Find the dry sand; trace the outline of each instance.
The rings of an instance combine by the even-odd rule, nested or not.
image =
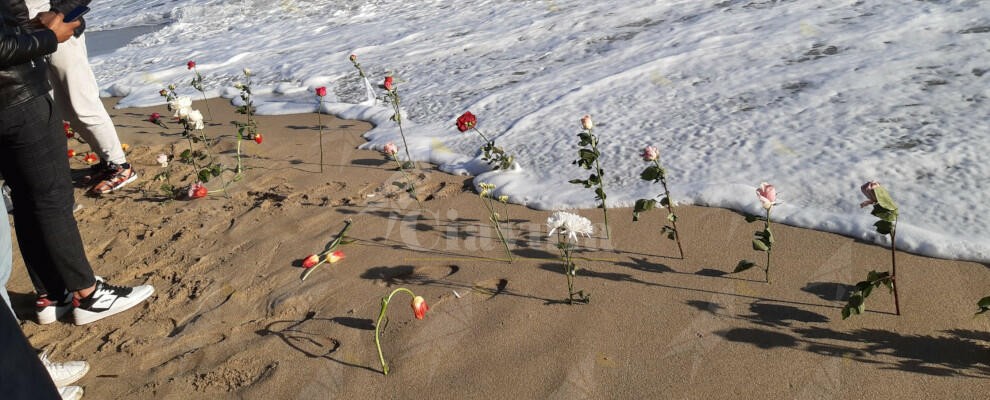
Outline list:
[[[152,111],[168,114],[163,106],[110,112],[143,178],[115,194],[94,200],[77,191],[79,226],[96,273],[117,284],[153,284],[157,292],[146,305],[80,328],[68,321],[42,327],[33,322],[31,288],[18,253],[9,288],[32,344],[49,349],[56,360],[86,359],[93,369],[81,382],[89,399],[187,399],[532,398],[837,399],[852,398],[985,399],[990,386],[990,318],[973,316],[977,299],[990,294],[990,271],[979,263],[939,260],[901,253],[899,259],[902,316],[893,315],[892,295],[879,290],[868,301],[868,313],[843,321],[839,312],[848,288],[872,269],[889,270],[889,250],[832,234],[779,225],[769,286],[759,269],[726,276],[741,258],[764,262],[748,243],[758,225],[727,209],[678,207],[686,257],[679,260],[675,244],[657,234],[663,211],[649,212],[642,222],[632,223],[629,209],[613,209],[613,240],[583,239],[576,286],[593,295],[589,305],[565,305],[566,281],[554,245],[545,238],[547,212],[511,206],[509,227],[515,261],[507,264],[468,177],[450,176],[423,164],[418,178],[423,210],[388,183],[401,177],[377,152],[357,150],[368,124],[324,117],[327,167],[319,174],[316,114],[259,117],[264,144],[246,143],[249,171],[223,195],[191,201],[163,201],[152,178],[160,169],[153,159],[164,150],[186,146],[177,128],[167,131],[144,121]],[[394,302],[382,340],[391,375],[382,376],[374,344],[374,325],[382,295],[397,287],[407,287],[426,298],[431,308],[425,320],[414,320],[406,296]],[[348,218],[354,221],[344,262],[323,267],[301,283],[300,258],[323,249]],[[211,100],[213,118],[207,133],[225,138],[221,146],[229,166],[236,115],[224,100]],[[174,175],[188,184],[191,170],[179,168]],[[600,224],[600,209],[579,212]]]

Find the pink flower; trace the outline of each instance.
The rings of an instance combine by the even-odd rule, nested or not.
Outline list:
[[[644,161],[656,161],[659,157],[659,151],[657,147],[653,146],[646,146],[643,150],[642,155],[641,155]]]
[[[316,95],[320,97],[325,97],[327,93],[327,91],[326,87],[324,87],[320,86],[322,87],[317,87],[315,90]]]
[[[768,210],[775,204],[776,198],[776,191],[774,186],[765,182],[764,181],[756,191],[758,196],[758,198],[761,202],[764,209]]]
[[[581,123],[583,128],[587,130],[589,130],[593,129],[594,125],[594,124],[590,116],[591,115],[584,115],[581,119]]]
[[[392,142],[388,142],[384,147],[383,149],[383,153],[390,156],[394,156],[398,152],[398,148],[396,144]]]
[[[196,63],[194,61],[190,60],[187,64],[187,69],[192,69],[196,67]]]
[[[161,116],[159,113],[155,112],[156,113],[152,113],[149,118],[149,122],[156,123],[158,123],[161,117]]]
[[[861,190],[868,199],[860,204],[861,207],[866,207],[877,203],[877,200],[875,192],[876,188],[880,187],[880,184],[876,181],[870,181],[861,185]]]
[[[315,266],[320,261],[320,257],[319,256],[315,254],[311,254],[303,260],[302,265],[303,268],[311,268]]]
[[[207,196],[208,192],[207,188],[198,181],[190,185],[189,189],[187,194],[189,198],[194,199],[205,197]]]
[[[415,296],[411,303],[412,310],[413,308],[415,318],[421,320],[425,318],[425,313],[430,309],[426,303],[424,298],[420,296]]]
[[[389,91],[393,90],[393,77],[391,76],[386,76],[383,85],[385,89]]]

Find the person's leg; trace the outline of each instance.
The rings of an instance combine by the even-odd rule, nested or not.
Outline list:
[[[12,268],[12,243],[9,222],[7,216],[7,209],[3,198],[0,196],[0,214],[3,218],[0,222],[0,297],[10,306],[10,300],[9,295],[6,289],[6,285],[9,279]],[[10,312],[16,316],[11,305]]]
[[[99,96],[99,87],[88,61],[87,49],[85,43],[85,33],[78,38],[74,37],[59,45],[58,50],[50,56],[50,78],[56,103],[63,115],[90,146],[92,151],[97,153],[101,159],[120,165],[128,162],[114,125]]]
[[[68,161],[65,155],[67,148],[65,139],[61,132],[60,119],[54,111],[51,99],[43,96],[16,107],[3,111],[3,139],[0,148],[0,169],[11,187],[18,244],[26,264],[37,273],[49,293],[90,289],[95,285],[95,277],[84,252],[82,242],[72,211],[74,201]]]
[[[0,391],[2,398],[11,400],[30,399],[46,399],[59,400],[60,396],[51,378],[42,364],[35,351],[24,336],[15,318],[3,311],[0,315],[0,348],[3,354],[0,358]],[[3,309],[10,306],[4,299]]]

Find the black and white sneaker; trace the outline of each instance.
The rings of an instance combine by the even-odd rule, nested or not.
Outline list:
[[[73,299],[74,308],[73,313],[75,325],[84,325],[124,311],[142,302],[155,292],[151,285],[142,285],[131,287],[114,286],[98,280],[94,290],[87,298]]]
[[[55,322],[71,311],[73,307],[72,294],[68,292],[64,292],[63,299],[54,301],[46,295],[38,296],[35,302],[35,308],[38,324],[50,324]]]

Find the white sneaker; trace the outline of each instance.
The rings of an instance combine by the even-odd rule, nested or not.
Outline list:
[[[72,293],[66,293],[65,298],[60,301],[54,301],[47,297],[38,297],[35,302],[37,320],[39,324],[52,324],[72,310]]]
[[[78,386],[67,386],[63,387],[58,388],[61,399],[66,400],[78,400],[82,398],[84,391],[82,387]]]
[[[149,285],[143,285],[132,287],[126,287],[110,285],[103,281],[97,280],[95,290],[87,298],[79,299],[73,299],[73,313],[75,325],[84,325],[124,311],[140,303],[154,293],[154,288]]]
[[[82,378],[90,369],[90,365],[85,361],[52,362],[48,359],[47,355],[43,353],[39,357],[52,379],[56,387],[62,387],[75,382]]]

